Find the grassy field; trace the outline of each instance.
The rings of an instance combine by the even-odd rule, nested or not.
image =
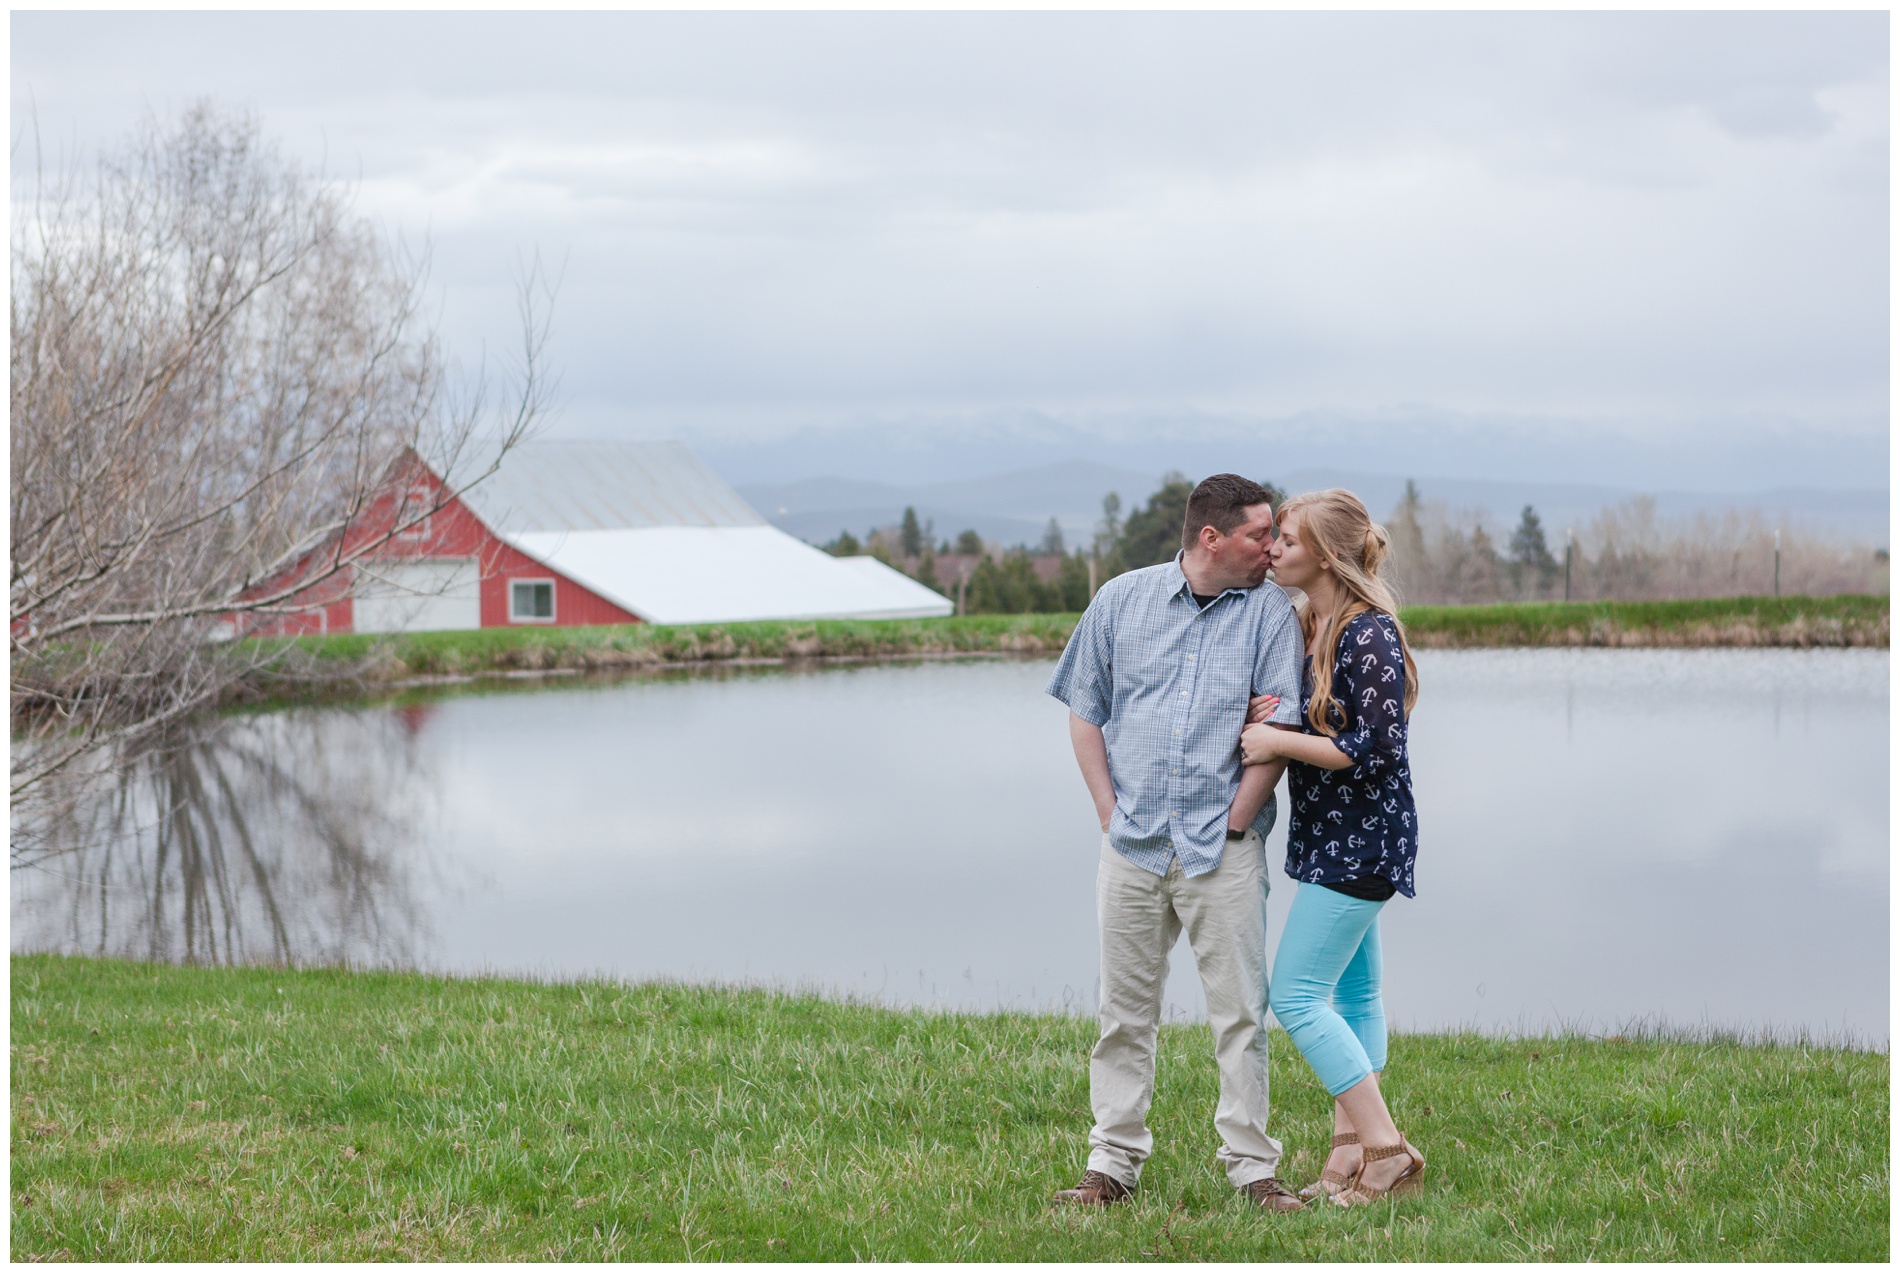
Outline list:
[[[1889,1250],[1889,1057],[1818,1047],[1575,1038],[1513,1041],[1458,1035],[1396,1037],[1387,1078],[1397,1119],[1430,1158],[1427,1193],[1400,1203],[1272,1217],[1242,1207],[1213,1164],[1215,1076],[1205,1027],[1168,1027],[1160,1044],[1155,1154],[1135,1205],[1100,1215],[1052,1213],[1045,1200],[1079,1173],[1086,1152],[1089,1022],[1057,1016],[956,1016],[894,1011],[754,991],[599,983],[556,986],[348,972],[196,969],[18,956],[12,967],[11,1255],[15,1259],[1118,1259],[1755,1259],[1886,1260]],[[1284,1176],[1301,1183],[1316,1174],[1329,1128],[1323,1095],[1282,1034],[1273,1038],[1274,1130],[1290,1148]]]
[[[1839,596],[1835,597],[1750,597],[1646,602],[1518,603],[1483,606],[1408,607],[1402,614],[1412,639],[1421,646],[1445,648],[1525,646],[1804,647],[1888,647],[1891,600],[1886,596]]]
[[[1078,617],[1068,613],[873,621],[768,622],[693,626],[640,625],[554,628],[521,627],[381,636],[349,635],[302,638],[292,643],[304,666],[353,669],[368,684],[430,677],[484,675],[560,670],[605,672],[753,661],[1049,653],[1062,649]],[[1660,602],[1527,603],[1464,607],[1409,607],[1403,614],[1414,642],[1429,647],[1564,646],[1888,646],[1890,599],[1880,597],[1756,598]]]

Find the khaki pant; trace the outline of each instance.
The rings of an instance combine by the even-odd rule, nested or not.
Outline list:
[[[1219,1071],[1219,1094],[1214,1123],[1223,1143],[1216,1156],[1234,1187],[1275,1174],[1283,1146],[1266,1133],[1268,1106],[1265,910],[1269,884],[1262,837],[1251,830],[1245,840],[1227,843],[1220,867],[1198,878],[1187,878],[1176,861],[1163,878],[1130,864],[1103,839],[1098,877],[1098,908],[1101,943],[1101,1035],[1091,1055],[1090,1086],[1095,1125],[1091,1131],[1089,1166],[1133,1187],[1154,1145],[1145,1121],[1153,1096],[1157,1033],[1172,946],[1185,928],[1201,976]]]

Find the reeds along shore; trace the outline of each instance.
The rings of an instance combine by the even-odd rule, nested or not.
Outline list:
[[[715,664],[1049,654],[1062,650],[1079,616],[1072,614],[1023,614],[880,621],[778,622],[671,627],[649,625],[579,628],[505,628],[386,636],[350,635],[292,641],[277,690],[296,684],[346,681],[365,686],[423,678],[555,671],[610,672]],[[1756,648],[1889,647],[1890,599],[1882,595],[1727,599],[1652,602],[1520,603],[1474,606],[1408,607],[1402,614],[1414,644],[1426,648],[1577,647]]]

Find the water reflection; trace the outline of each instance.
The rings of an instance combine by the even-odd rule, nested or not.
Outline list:
[[[1041,694],[1047,661],[842,667],[812,673],[657,679],[440,700],[430,709],[305,712],[224,721],[127,758],[112,793],[57,826],[58,855],[13,876],[13,946],[180,960],[391,963],[450,970],[751,981],[950,1008],[1093,1009],[1096,964],[1092,811],[1068,750],[1061,706]],[[1887,1038],[1887,657],[1884,651],[1422,651],[1426,687],[1412,733],[1423,828],[1418,897],[1387,911],[1388,1013],[1403,1028],[1612,1028],[1631,1020]],[[1174,1016],[1200,1015],[1199,986],[1183,947],[1166,992]],[[1272,938],[1295,889],[1280,874],[1284,828],[1270,838]]]
[[[1885,1040],[1888,1032],[1888,657],[1885,651],[1517,651],[1433,651],[1421,665],[1428,691],[1414,720],[1415,771],[1431,863],[1421,851],[1419,903],[1389,912],[1388,943],[1418,956],[1392,967],[1392,1012],[1397,1023],[1536,1027],[1571,1022],[1608,1030],[1632,1019]]]
[[[430,709],[410,708],[392,712],[298,712],[192,721],[99,758],[92,772],[68,775],[64,792],[36,803],[27,822],[16,819],[12,917],[14,950],[54,949],[99,955],[190,963],[407,964],[426,950],[430,925],[418,891],[434,783],[417,743]]]

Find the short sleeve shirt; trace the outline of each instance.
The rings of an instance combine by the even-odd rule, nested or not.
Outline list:
[[[1371,610],[1356,617],[1343,629],[1331,671],[1335,708],[1332,722],[1339,732],[1332,742],[1355,763],[1346,769],[1330,770],[1294,760],[1287,768],[1291,803],[1286,873],[1299,881],[1325,884],[1376,875],[1390,880],[1400,894],[1414,896],[1417,820],[1408,760],[1403,649],[1392,617]],[[1316,670],[1308,663],[1299,719],[1303,732],[1316,735],[1307,718]]]
[[[1079,621],[1046,688],[1077,716],[1103,729],[1116,801],[1109,829],[1110,844],[1135,866],[1164,875],[1176,856],[1189,877],[1216,869],[1225,847],[1228,814],[1243,768],[1238,743],[1251,695],[1274,694],[1282,699],[1271,720],[1295,723],[1304,640],[1287,594],[1272,582],[1224,591],[1204,608],[1197,605],[1177,554],[1175,561],[1122,574],[1104,584]],[[1275,806],[1270,798],[1253,825],[1264,834],[1272,827]]]

